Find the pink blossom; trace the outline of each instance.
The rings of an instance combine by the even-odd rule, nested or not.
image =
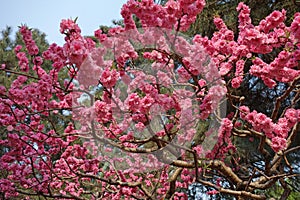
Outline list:
[[[294,19],[291,25],[291,30],[295,37],[296,38],[299,40],[300,38],[300,13],[296,13],[294,16]]]
[[[26,50],[27,49],[29,54],[32,55],[37,55],[39,51],[39,50],[36,44],[35,45],[35,41],[32,38],[32,34],[30,30],[29,30],[27,26],[21,26],[20,31],[21,34],[24,42],[26,46]],[[19,51],[20,49],[19,45],[15,50]]]
[[[299,113],[300,114],[299,110],[293,109],[287,109],[284,115],[287,120],[287,125],[290,129],[291,128],[297,123],[295,122],[299,122],[300,117]]]
[[[28,72],[29,70],[29,63],[28,58],[27,58],[25,53],[23,52],[18,52],[17,55],[18,60],[19,60],[18,64],[19,64],[21,70],[25,72]]]
[[[248,6],[247,6],[242,2],[240,2],[237,7],[237,11],[240,11],[238,18],[239,16],[239,27],[242,28],[246,26],[247,25],[251,24],[250,14],[250,10]]]
[[[21,45],[17,45],[14,49],[15,55],[16,53],[17,55],[18,51],[19,53],[22,48],[22,46]]]
[[[102,73],[100,77],[100,81],[103,86],[109,88],[113,87],[116,83],[119,77],[119,75],[117,71],[115,69],[111,70],[110,71],[107,67],[107,69],[105,69]]]
[[[266,17],[266,19],[261,21],[259,25],[264,32],[268,32],[272,29],[276,27],[285,20],[285,10],[281,11],[283,12],[277,11],[273,11],[270,15]]]
[[[286,139],[279,137],[276,137],[272,138],[272,149],[276,152],[281,151],[279,150],[284,150],[286,147]]]
[[[7,128],[8,131],[13,131],[14,129],[15,128],[11,125],[7,126]]]
[[[240,87],[241,84],[243,80],[242,77],[236,77],[232,79],[231,84],[233,88],[237,88]]]
[[[223,76],[228,74],[233,67],[230,63],[226,62],[224,64],[223,62],[220,66],[220,75],[222,75]]]
[[[172,82],[172,80],[167,73],[160,71],[157,72],[158,79],[158,83],[162,85],[163,86],[169,86]]]
[[[204,79],[200,79],[198,82],[198,84],[201,88],[205,86],[206,85],[206,81]]]
[[[196,147],[193,147],[193,149],[197,154],[199,156],[202,154],[203,150],[201,145],[197,145]]]
[[[71,34],[73,33],[80,34],[81,31],[79,27],[73,20],[69,19],[63,19],[60,24],[60,32],[64,34]]]
[[[185,82],[191,78],[191,75],[182,67],[178,69],[178,73],[180,77],[181,78],[177,81],[181,82]]]
[[[111,105],[106,103],[102,101],[96,101],[94,105],[95,109],[96,117],[97,115],[97,120],[106,123],[104,122],[109,122],[112,118],[112,114]]]
[[[100,29],[96,30],[94,33],[95,37],[97,37],[101,43],[105,41],[107,39],[107,35],[106,34],[102,34],[102,30]]]
[[[141,112],[147,114],[149,111],[152,105],[155,101],[150,95],[147,95],[140,101],[141,105]]]
[[[214,23],[219,30],[223,28],[227,28],[225,24],[221,18],[214,18]]]
[[[139,110],[140,105],[141,105],[139,96],[135,93],[133,93],[129,95],[125,102],[127,104],[128,108],[129,109],[133,111],[134,112],[138,110]]]

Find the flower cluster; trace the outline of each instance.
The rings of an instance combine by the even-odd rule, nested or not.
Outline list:
[[[63,52],[66,57],[67,57],[68,63],[69,64],[75,64],[78,69],[81,65],[84,60],[87,56],[89,51],[93,49],[95,47],[95,43],[92,39],[81,36],[81,30],[74,20],[69,19],[67,20],[62,20],[61,24],[60,25],[60,32],[66,35],[65,40],[66,42],[63,47]]]
[[[27,26],[23,26],[20,28],[20,32],[23,38],[23,40],[26,46],[26,50],[27,49],[29,54],[33,56],[37,55],[39,52],[39,50],[36,44],[35,45],[35,41],[32,38],[32,33],[28,28]]]
[[[102,73],[100,77],[100,82],[103,86],[104,87],[109,88],[113,87],[116,83],[119,77],[119,75],[116,70],[112,69],[114,70],[105,69]]]
[[[233,143],[234,134],[246,133],[252,136],[266,136],[267,143],[276,152],[287,149],[296,124],[300,121],[300,111],[292,107],[282,110],[274,108],[274,113],[278,112],[278,116],[269,117],[246,106],[241,106],[243,99],[230,92],[242,85],[245,73],[261,78],[267,87],[274,87],[278,82],[290,84],[290,90],[297,86],[294,81],[300,74],[299,68],[300,54],[299,46],[300,30],[300,15],[296,13],[290,27],[284,24],[286,11],[274,11],[256,26],[252,25],[249,7],[242,3],[237,6],[239,24],[237,37],[225,24],[221,18],[215,17],[214,22],[218,30],[213,35],[211,39],[196,34],[191,43],[177,32],[188,30],[206,3],[202,0],[169,0],[163,5],[156,4],[153,0],[129,0],[122,8],[121,14],[124,18],[124,27],[113,27],[105,34],[100,29],[95,31],[95,37],[101,44],[97,44],[92,40],[81,35],[81,30],[74,19],[61,20],[60,32],[65,35],[65,43],[62,47],[54,43],[38,57],[39,50],[32,38],[31,30],[24,26],[19,29],[28,52],[22,50],[23,46],[16,46],[14,50],[22,73],[16,72],[9,87],[0,86],[0,123],[2,134],[0,144],[3,149],[0,156],[0,168],[7,172],[0,178],[0,192],[5,194],[5,198],[16,198],[19,192],[54,198],[71,199],[92,198],[112,199],[131,198],[140,199],[153,198],[162,199],[171,196],[175,199],[188,199],[187,195],[182,191],[188,189],[189,184],[195,182],[196,175],[204,171],[211,172],[203,163],[211,160],[222,163],[222,181],[229,172],[229,178],[235,179],[232,183],[239,182],[238,174],[234,176],[227,167],[228,160],[234,160],[236,148]],[[228,98],[236,112],[225,118],[220,117],[221,126],[202,130],[201,123],[210,123],[212,119],[221,112],[217,112],[224,97]],[[280,50],[272,61],[266,63],[261,55],[272,52],[275,48]],[[207,153],[205,145],[196,138],[201,132],[211,147]],[[59,80],[59,75],[64,73],[64,69],[69,69],[69,76],[64,80]],[[133,15],[140,19],[142,31],[137,30]],[[44,68],[44,59],[51,62],[52,68]],[[216,182],[217,188],[223,186],[219,177]],[[219,168],[212,163],[214,172],[218,173]],[[215,194],[219,191],[213,190],[208,194]],[[5,65],[1,65],[1,70],[6,70]],[[247,185],[252,188],[252,179]],[[204,153],[205,159],[198,160]],[[246,128],[245,132],[238,128]],[[232,159],[225,159],[230,155]]]
[[[279,53],[277,58],[273,60],[270,64],[263,62],[258,56],[252,60],[253,64],[250,68],[250,73],[255,76],[260,77],[269,88],[276,86],[276,81],[285,82],[290,82],[298,76],[299,76],[299,72],[296,68],[299,60],[299,55],[297,46],[298,40],[294,37],[289,37],[290,33],[297,35],[299,17],[296,13],[294,20],[291,25],[291,27],[287,27],[284,23],[286,13],[285,10],[272,12],[271,14],[264,19],[256,26],[252,24],[250,16],[250,8],[243,3],[240,3],[237,8],[239,12],[239,33],[237,41],[234,41],[234,36],[232,30],[231,32],[220,18],[215,18],[214,22],[219,31],[215,32],[211,40],[207,38],[196,35],[194,39],[194,43],[202,44],[213,58],[214,62],[219,67],[221,76],[232,74],[236,77],[231,82],[233,88],[237,88],[242,84],[245,59],[251,58],[254,53],[264,54],[269,53],[275,48],[282,47],[287,49]]]
[[[27,57],[25,53],[23,52],[18,52],[16,55],[18,60],[19,60],[18,64],[21,70],[25,72],[28,72],[29,70],[29,62]]]
[[[299,41],[300,37],[300,24],[299,26],[300,22],[300,13],[296,13],[294,17],[294,19],[291,25],[291,31],[297,40]]]
[[[268,138],[272,140],[272,146],[273,150],[277,152],[286,148],[286,140],[288,136],[290,131],[297,122],[299,122],[299,110],[293,109],[287,109],[285,112],[284,117],[278,119],[277,123],[274,123],[271,118],[267,117],[264,113],[259,113],[255,110],[251,112],[249,108],[245,106],[241,106],[240,109],[240,117],[244,120],[251,124],[254,130],[259,132],[263,132],[266,136]]]
[[[67,59],[64,53],[63,48],[54,43],[49,46],[48,50],[44,51],[42,54],[43,58],[47,60],[49,60],[53,62],[52,66],[58,71],[64,67],[67,63]]]
[[[178,29],[183,31],[188,29],[191,24],[196,20],[196,16],[201,12],[205,5],[205,1],[201,0],[193,1],[183,1],[185,0],[177,1],[171,0],[167,2],[165,6],[159,5],[150,0],[146,0],[138,1],[131,0],[123,5],[121,13],[124,19],[125,26],[126,30],[135,28],[135,24],[132,18],[132,14],[136,15],[141,21],[143,26],[152,27],[159,27],[171,29],[174,28],[175,30]],[[155,15],[152,14],[155,13]]]

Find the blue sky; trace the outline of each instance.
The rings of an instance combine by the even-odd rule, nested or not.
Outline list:
[[[57,44],[62,45],[64,36],[59,33],[59,26],[61,19],[65,19],[70,18],[74,19],[78,17],[77,23],[79,24],[83,35],[92,35],[94,31],[101,25],[111,25],[113,19],[121,19],[120,11],[123,4],[127,2],[124,0],[54,0],[0,0],[0,29],[2,30],[7,26],[12,26],[14,31],[18,31],[18,25],[25,24],[32,28],[37,28],[43,32],[46,33],[48,42],[51,43],[56,42]]]

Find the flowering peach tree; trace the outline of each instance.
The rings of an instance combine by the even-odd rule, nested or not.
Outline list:
[[[12,74],[13,80],[9,88],[0,85],[0,104],[1,146],[0,165],[1,169],[0,194],[6,199],[43,197],[47,199],[187,199],[189,187],[196,182],[207,188],[210,195],[219,194],[231,195],[241,199],[267,199],[263,191],[275,184],[280,184],[288,191],[288,179],[300,174],[290,162],[287,155],[299,150],[298,146],[291,145],[299,132],[300,111],[296,106],[299,99],[300,59],[300,14],[296,13],[290,26],[285,25],[286,11],[274,11],[256,26],[251,23],[250,10],[243,2],[238,5],[238,36],[229,30],[221,18],[216,17],[214,21],[218,31],[210,38],[195,35],[192,39],[184,35],[206,4],[204,0],[170,0],[164,5],[155,4],[152,0],[129,0],[121,9],[125,27],[114,27],[104,34],[100,29],[95,31],[95,40],[82,36],[81,31],[75,20],[68,19],[61,22],[59,31],[65,35],[65,45],[51,44],[46,51],[40,52],[27,26],[21,26],[20,31],[25,45],[14,48],[18,62],[18,71],[13,71],[1,64],[1,72]],[[251,75],[262,80],[267,87],[273,88],[281,83],[289,86],[277,99],[270,115],[255,110],[249,105],[244,104],[245,97],[232,92],[240,88],[246,75]],[[251,138],[261,156],[259,160],[261,167],[240,161],[236,141],[240,138]],[[265,62],[261,57],[275,51],[279,52],[269,63]],[[289,98],[291,105],[280,110],[282,102]],[[45,61],[52,62],[52,69],[46,70],[43,66]],[[141,27],[137,28],[133,16],[140,20]],[[227,106],[233,107],[234,112],[226,113]],[[68,78],[62,79],[61,74],[68,72]]]

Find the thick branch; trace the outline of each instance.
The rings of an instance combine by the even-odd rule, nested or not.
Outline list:
[[[243,197],[256,200],[264,200],[267,198],[263,195],[259,195],[250,193],[251,192],[243,191],[239,191],[228,189],[223,188],[212,183],[207,181],[199,180],[198,180],[201,184],[215,188],[217,190],[221,193],[228,194],[238,197]]]
[[[166,199],[170,199],[175,192],[176,186],[176,182],[177,178],[181,173],[183,169],[184,168],[177,168],[174,173],[171,177],[169,181],[170,181],[170,188],[166,195]]]

